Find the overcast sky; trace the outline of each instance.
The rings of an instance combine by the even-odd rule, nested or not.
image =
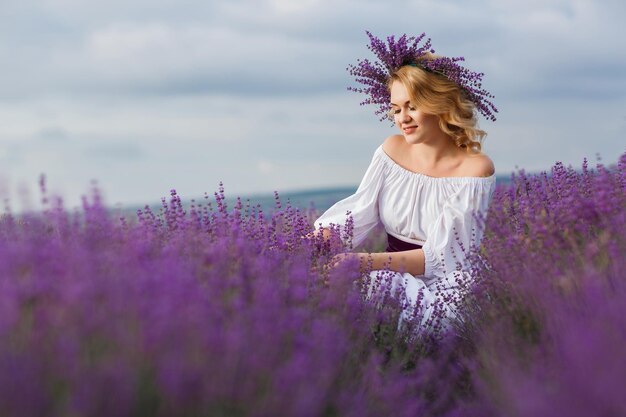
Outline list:
[[[0,0],[0,195],[17,199],[19,189],[29,189],[35,201],[38,175],[46,173],[50,189],[63,195],[69,205],[78,204],[93,178],[102,186],[107,204],[129,206],[157,201],[175,187],[185,200],[213,192],[221,180],[230,195],[358,184],[374,150],[394,129],[374,116],[374,107],[359,107],[362,96],[345,90],[354,83],[345,68],[368,55],[366,29],[378,36],[427,33],[439,55],[465,56],[468,68],[486,73],[483,85],[496,96],[495,102],[500,111],[497,123],[481,120],[481,127],[488,132],[483,148],[494,160],[498,174],[509,174],[517,166],[528,171],[548,170],[556,160],[579,167],[584,156],[595,162],[597,153],[609,164],[625,151],[626,107],[626,1],[620,0],[475,0],[469,1],[297,0]]]

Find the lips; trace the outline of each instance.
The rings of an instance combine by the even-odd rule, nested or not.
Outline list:
[[[417,127],[418,126],[405,126],[407,127],[403,127],[402,129],[404,133],[413,133]]]

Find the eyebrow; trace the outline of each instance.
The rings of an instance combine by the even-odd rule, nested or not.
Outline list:
[[[393,106],[399,107],[398,105],[392,102],[390,102],[390,105]],[[410,100],[408,100],[403,104],[409,104],[411,103]]]

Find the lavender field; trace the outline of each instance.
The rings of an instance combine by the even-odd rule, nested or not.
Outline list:
[[[334,255],[349,248],[349,229],[328,242],[301,238],[311,232],[316,213],[279,202],[270,213],[242,202],[226,205],[223,189],[186,207],[173,189],[160,210],[142,209],[133,218],[120,218],[108,212],[96,189],[79,211],[68,210],[42,187],[42,212],[16,215],[6,211],[0,222],[0,416],[586,416],[625,416],[626,408],[626,157],[624,153],[615,166],[572,169],[556,163],[549,172],[533,175],[517,172],[510,183],[498,187],[488,216],[482,247],[473,255],[471,292],[460,302],[463,315],[452,332],[415,333],[411,324],[398,328],[400,307],[389,293],[375,300],[366,298],[357,265],[347,263],[333,269],[325,267]],[[380,249],[381,236],[372,236],[366,248]]]

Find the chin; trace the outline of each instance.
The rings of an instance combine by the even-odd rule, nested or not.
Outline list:
[[[408,144],[417,144],[421,142],[420,138],[415,136],[409,136],[403,135],[405,140]]]

